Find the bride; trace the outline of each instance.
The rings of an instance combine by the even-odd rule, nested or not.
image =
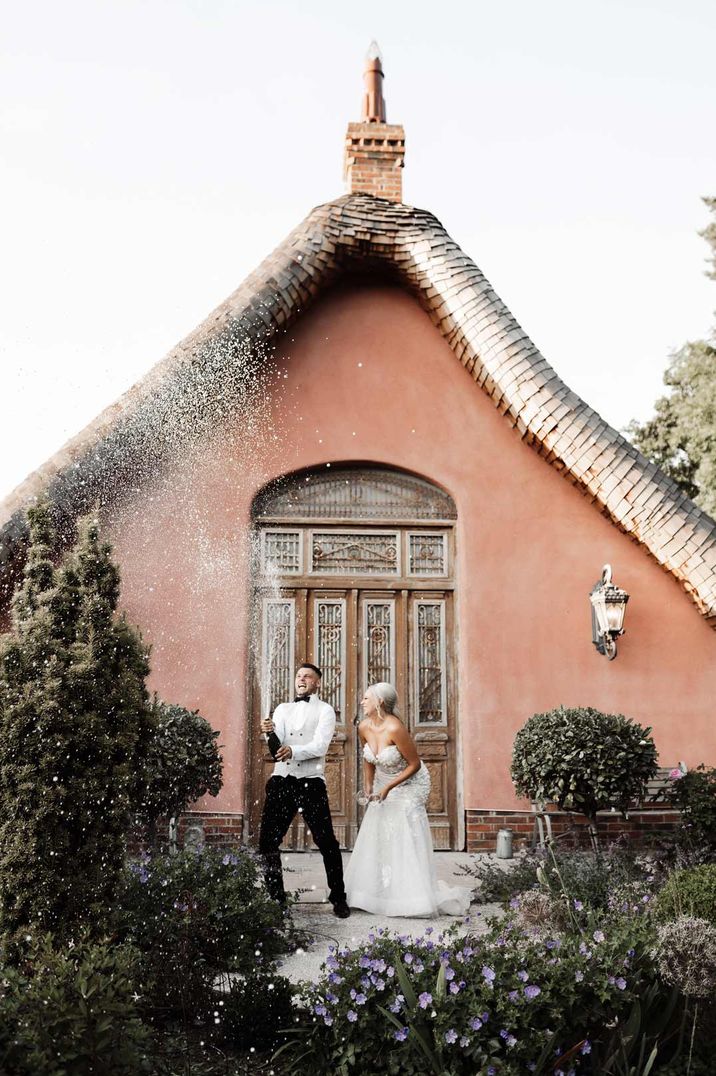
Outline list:
[[[348,905],[387,916],[424,917],[442,914],[461,915],[467,913],[472,892],[464,887],[450,887],[436,880],[432,843],[426,809],[430,788],[430,775],[418,756],[415,744],[397,714],[397,692],[389,683],[377,683],[367,689],[361,704],[364,714],[358,730],[363,749],[364,792],[368,805],[345,875]]]

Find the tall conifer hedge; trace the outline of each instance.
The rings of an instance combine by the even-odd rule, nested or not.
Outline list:
[[[144,680],[149,671],[148,651],[137,632],[117,612],[119,573],[111,558],[110,546],[101,540],[97,522],[89,517],[80,524],[78,542],[58,568],[53,563],[56,542],[50,507],[43,502],[29,511],[30,545],[23,580],[13,602],[11,631],[0,638],[0,931],[6,935],[39,930],[67,933],[83,922],[101,927],[114,893],[123,858],[125,837],[143,778],[142,762],[153,731],[153,717]]]

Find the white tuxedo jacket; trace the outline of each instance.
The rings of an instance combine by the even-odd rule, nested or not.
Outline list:
[[[282,744],[292,748],[292,758],[282,762],[276,761],[272,776],[292,776],[298,778],[317,778],[325,780],[324,773],[325,755],[335,732],[336,716],[333,707],[319,699],[317,695],[311,695],[308,702],[297,702],[278,704],[272,718],[275,732]]]

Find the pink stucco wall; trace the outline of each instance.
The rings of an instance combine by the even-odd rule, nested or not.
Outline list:
[[[123,570],[123,605],[153,646],[153,685],[166,699],[198,708],[220,729],[226,763],[225,788],[211,806],[226,812],[245,809],[246,683],[247,652],[254,634],[248,622],[248,522],[252,495],[270,478],[292,470],[342,461],[372,462],[416,472],[448,490],[457,504],[457,606],[459,670],[459,716],[465,808],[517,807],[508,773],[513,734],[533,712],[561,704],[589,704],[652,724],[662,764],[716,762],[716,638],[679,585],[522,441],[464,370],[423,311],[405,292],[383,286],[333,292],[306,314],[284,341],[272,389],[252,414],[184,460],[153,487],[135,494],[109,524]],[[612,564],[616,581],[630,592],[625,634],[613,663],[597,655],[591,643],[588,593],[606,561]]]

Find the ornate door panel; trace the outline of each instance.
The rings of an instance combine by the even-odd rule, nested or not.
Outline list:
[[[294,669],[300,660],[309,660],[323,668],[322,696],[337,712],[336,734],[327,755],[325,774],[336,832],[342,847],[351,848],[361,819],[355,798],[362,780],[362,760],[355,728],[365,687],[372,682],[387,681],[396,685],[403,717],[431,774],[432,788],[428,809],[435,848],[459,848],[456,787],[456,713],[453,608],[454,506],[445,493],[414,477],[372,469],[299,477],[258,498],[253,511],[257,525],[256,606],[261,618],[261,647],[254,647],[253,730],[257,728],[261,713],[271,712],[277,703],[292,698]],[[255,840],[265,784],[274,764],[261,737],[253,735],[250,830]],[[284,848],[299,850],[314,847],[299,816],[284,842]]]

